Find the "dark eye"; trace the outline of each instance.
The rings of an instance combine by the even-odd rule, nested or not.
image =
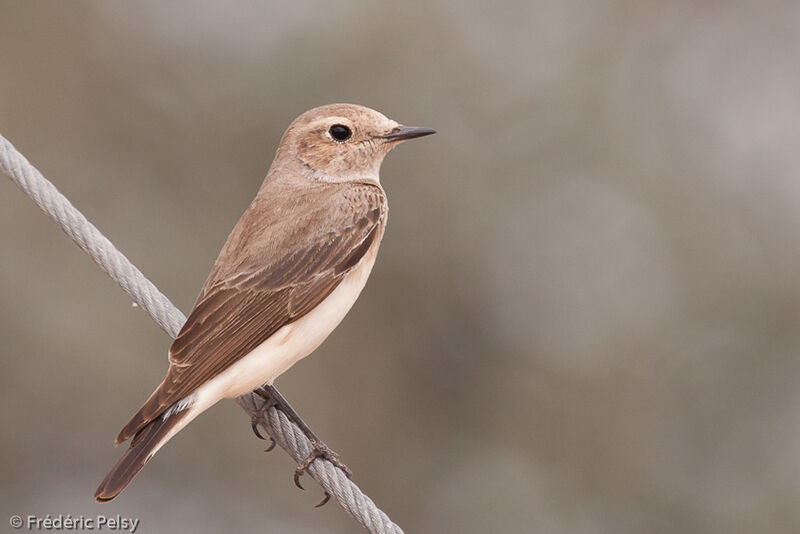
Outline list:
[[[352,135],[352,131],[347,126],[340,124],[336,124],[331,126],[329,130],[329,134],[334,140],[342,142],[348,140]]]

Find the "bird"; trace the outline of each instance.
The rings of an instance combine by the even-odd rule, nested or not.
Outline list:
[[[197,416],[224,398],[233,398],[252,391],[274,391],[273,381],[298,361],[313,352],[339,324],[361,293],[374,264],[387,223],[388,203],[378,172],[386,154],[403,141],[436,133],[434,129],[405,126],[372,109],[358,104],[329,104],[306,111],[290,124],[280,141],[272,163],[256,195],[228,236],[186,321],[169,350],[169,366],[164,379],[116,437],[115,446],[131,439],[129,448],[101,482],[94,495],[96,502],[107,502],[119,495],[158,450]]]

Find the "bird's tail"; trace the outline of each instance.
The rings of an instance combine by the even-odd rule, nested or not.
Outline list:
[[[180,411],[167,410],[164,415],[156,418],[140,430],[132,439],[130,447],[106,476],[95,492],[94,497],[97,502],[106,502],[111,500],[121,493],[124,489],[164,443],[193,419],[197,414],[193,409],[187,409]]]

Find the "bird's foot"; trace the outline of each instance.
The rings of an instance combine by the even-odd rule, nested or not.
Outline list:
[[[308,469],[314,460],[321,457],[326,459],[344,472],[348,478],[352,478],[352,471],[341,461],[340,456],[322,442],[317,439],[310,438],[314,447],[312,451],[304,461],[298,465],[295,471],[294,478],[294,482],[299,489],[304,489],[300,482],[300,478]],[[330,494],[326,491],[324,497],[315,507],[320,507],[327,503],[330,498]]]
[[[308,469],[311,464],[316,458],[323,457],[329,461],[344,472],[349,479],[352,475],[352,471],[340,460],[339,456],[319,439],[275,387],[271,385],[265,385],[254,392],[266,400],[261,410],[262,415],[268,409],[273,406],[282,411],[302,432],[309,440],[314,448],[305,460],[297,466],[294,476],[294,482],[300,489],[304,489],[300,483],[300,478]],[[330,498],[330,494],[326,491],[324,497],[317,507],[324,505]],[[254,430],[257,436],[261,437],[256,424]],[[260,419],[260,415],[255,419]]]
[[[251,427],[255,435],[262,440],[268,440],[272,443],[265,449],[265,452],[270,452],[276,447],[276,441],[270,436],[264,437],[259,430],[259,423],[266,418],[266,414],[268,409],[278,404],[269,392],[261,388],[254,391],[266,401],[256,414],[251,417]]]

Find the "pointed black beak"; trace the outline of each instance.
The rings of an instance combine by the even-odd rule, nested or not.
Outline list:
[[[387,134],[378,136],[377,137],[385,139],[387,142],[391,142],[411,139],[438,133],[434,130],[429,128],[419,127],[413,127],[400,125]]]

